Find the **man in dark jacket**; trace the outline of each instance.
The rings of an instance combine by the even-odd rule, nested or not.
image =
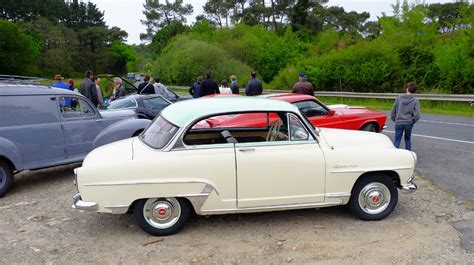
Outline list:
[[[417,92],[418,86],[413,82],[409,82],[406,86],[405,93],[398,96],[393,106],[391,113],[391,120],[395,122],[395,140],[394,145],[398,148],[400,147],[401,139],[404,132],[405,134],[405,147],[407,150],[411,150],[411,135],[414,124],[420,119],[420,105],[418,99],[412,95]]]
[[[299,75],[299,82],[295,83],[293,87],[292,93],[306,94],[309,95],[314,96],[314,88],[312,84],[307,81],[307,78],[305,72],[301,72]]]
[[[199,98],[200,92],[200,88],[202,80],[203,82],[203,77],[201,76],[199,76],[194,84],[192,84],[188,91],[189,91],[190,95],[192,95],[193,98]]]
[[[211,72],[210,70],[206,70],[205,75],[206,79],[205,80],[201,82],[199,94],[200,98],[201,97],[213,94],[220,94],[219,88],[216,82],[216,81],[211,78]]]
[[[139,83],[138,90],[138,94],[153,94],[155,93],[153,84],[151,84],[150,79],[150,75],[146,74],[145,76],[144,74],[144,82],[140,84]]]
[[[95,84],[92,79],[93,79],[93,74],[91,70],[87,70],[85,73],[85,78],[83,82],[81,83],[80,88],[80,93],[86,97],[92,102],[95,107],[99,104],[97,93],[97,89]]]
[[[122,79],[118,78],[120,77],[115,77],[113,87],[114,87],[112,95],[110,98],[110,101],[117,99],[126,95],[126,91],[122,86]]]
[[[239,90],[239,86],[237,82],[236,77],[235,75],[231,75],[230,78],[231,82],[231,86],[230,87],[233,95],[234,94],[240,94]]]
[[[252,71],[251,74],[252,79],[247,83],[246,90],[246,95],[249,96],[254,96],[261,95],[263,91],[263,87],[261,81],[256,78],[257,74],[256,71]]]

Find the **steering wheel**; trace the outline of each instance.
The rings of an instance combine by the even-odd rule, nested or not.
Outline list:
[[[270,126],[266,139],[266,141],[275,141],[278,136],[278,133],[281,126],[281,124],[279,120],[277,120]]]

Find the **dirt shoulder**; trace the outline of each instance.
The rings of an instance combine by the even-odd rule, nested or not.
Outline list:
[[[0,247],[2,254],[1,264],[32,263],[189,263],[207,264],[212,263],[247,263],[276,264],[282,263],[367,264],[468,264],[474,260],[474,253],[469,253],[462,249],[460,235],[452,224],[461,220],[474,221],[472,205],[458,201],[452,196],[440,190],[421,176],[416,179],[420,191],[409,195],[400,193],[399,203],[393,214],[385,220],[376,222],[366,222],[356,219],[342,207],[328,208],[316,210],[302,210],[268,213],[202,217],[195,216],[180,233],[167,237],[152,237],[140,230],[132,215],[115,215],[78,211],[71,208],[71,200],[76,191],[73,182],[72,165],[50,169],[23,173],[17,176],[14,189],[5,197],[0,200]]]

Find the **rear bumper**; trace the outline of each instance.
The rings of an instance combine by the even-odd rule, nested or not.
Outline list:
[[[417,190],[417,186],[414,182],[414,176],[413,174],[402,187],[402,190],[409,193],[413,192]]]
[[[93,211],[97,211],[98,209],[98,204],[95,202],[91,202],[83,201],[79,192],[73,197],[73,203],[72,208],[80,210]]]

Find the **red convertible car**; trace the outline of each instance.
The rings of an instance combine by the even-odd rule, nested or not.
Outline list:
[[[312,96],[300,94],[284,93],[286,94],[277,94],[261,95],[264,97],[282,100],[294,104],[308,119],[312,124],[318,127],[336,128],[341,129],[370,131],[375,132],[381,132],[384,128],[387,117],[384,113],[374,110],[368,109],[364,107],[350,107],[346,105],[329,105],[328,107]],[[227,115],[210,118],[206,120],[206,124],[197,124],[196,127],[205,127],[209,128],[225,126],[226,127],[238,127],[253,126],[257,127],[270,125],[279,118],[275,113],[273,118],[271,114],[268,118],[265,113],[256,113],[254,114],[242,114],[233,116]],[[215,95],[218,96],[232,96],[230,95]]]

